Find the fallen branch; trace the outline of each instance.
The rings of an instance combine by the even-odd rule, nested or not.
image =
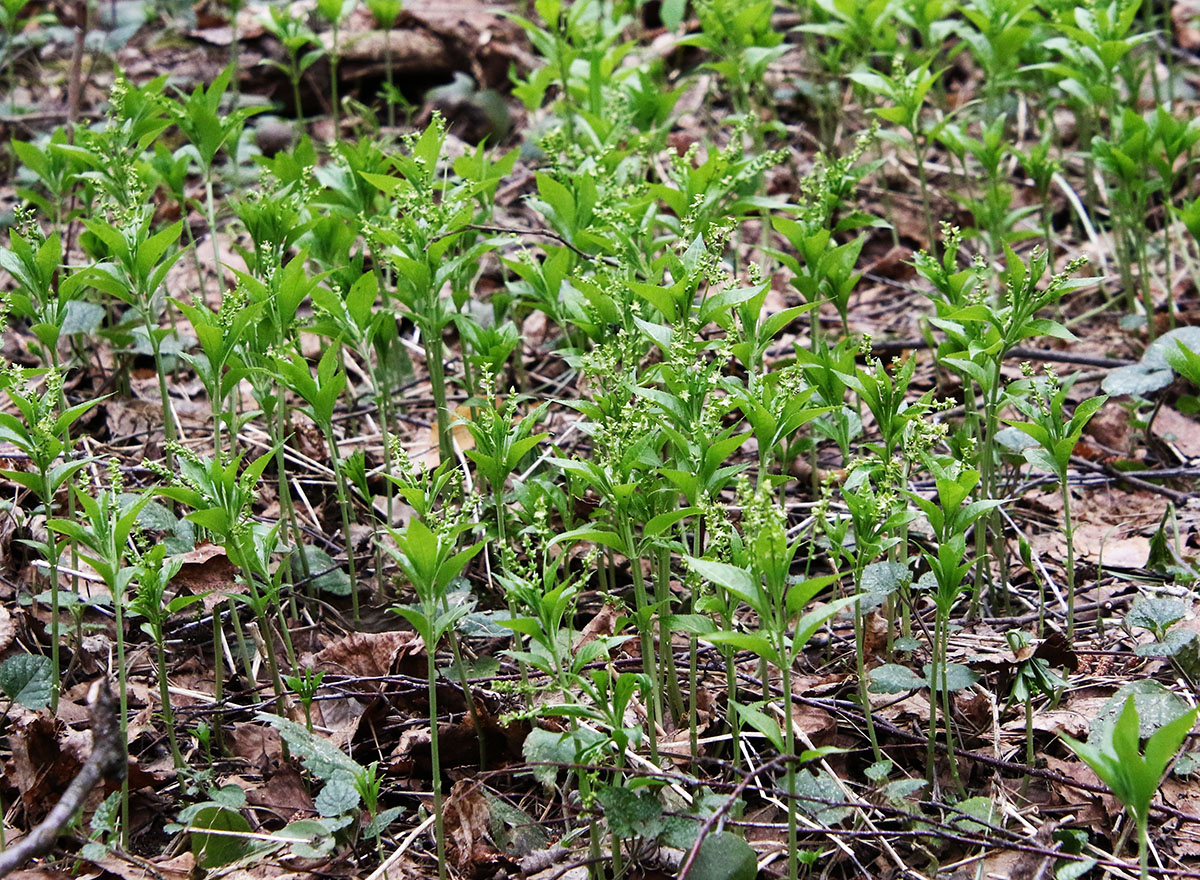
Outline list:
[[[126,748],[120,734],[116,703],[106,680],[101,679],[93,685],[88,700],[93,736],[92,750],[88,759],[43,821],[12,846],[0,852],[0,879],[30,861],[49,852],[64,829],[79,809],[90,792],[101,780],[119,780],[126,770]]]

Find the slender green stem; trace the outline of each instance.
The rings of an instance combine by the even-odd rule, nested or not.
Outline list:
[[[874,724],[872,708],[870,701],[868,676],[866,669],[865,646],[865,618],[860,602],[856,602],[854,608],[855,658],[860,700],[869,740],[872,748],[873,760],[878,763],[883,758]],[[855,588],[861,592],[862,577],[866,566],[866,561],[856,557],[854,581]]]
[[[341,466],[337,443],[334,437],[331,424],[322,426],[326,433],[331,459],[331,466],[334,470],[336,487],[346,548],[349,578],[351,587],[351,599],[353,619],[356,625],[360,620],[354,547],[350,527],[350,504],[346,484],[346,478]]]
[[[110,583],[109,587],[114,609],[114,621],[117,646],[117,662],[119,727],[122,740],[128,742],[128,709],[124,627],[124,598],[118,583]],[[122,847],[127,849],[129,845],[129,826],[130,814],[128,774],[122,774],[120,799],[121,807],[120,839]]]
[[[434,800],[434,820],[439,880],[446,880],[446,852],[442,786],[440,762],[436,684],[437,674],[435,658],[436,645],[427,645],[427,674],[429,686],[429,710],[432,784]],[[431,626],[436,614],[430,617]]]
[[[333,40],[332,51],[330,55],[330,70],[331,104],[334,140],[338,139],[340,130],[339,119],[338,78],[339,50],[339,24],[335,17],[332,29]]]
[[[658,553],[657,574],[655,580],[655,590],[656,602],[659,606],[658,621],[660,679],[664,681],[673,718],[677,724],[682,721],[684,714],[683,698],[680,688],[678,671],[674,658],[669,621],[670,613],[670,551],[662,547]]]
[[[183,770],[186,765],[178,744],[175,721],[169,690],[166,655],[162,630],[159,626],[155,632],[155,637],[158,668],[157,672],[159,682],[162,717],[167,730],[169,745],[174,763],[177,770]]]
[[[216,219],[212,170],[211,166],[204,169],[204,176],[207,216],[212,244],[213,258],[213,266],[216,277],[217,293],[222,292],[222,273]]]
[[[392,96],[395,91],[393,70],[392,37],[393,28],[389,25],[385,33],[385,73],[386,81],[389,87],[387,99],[387,116],[389,128],[395,128],[395,103]]]
[[[652,630],[646,623],[645,616],[648,612],[649,603],[641,570],[641,557],[636,551],[631,519],[627,515],[621,517],[622,523],[623,539],[633,581],[643,668],[651,682],[652,698],[650,702],[649,737],[652,761],[658,763],[657,725],[662,717],[662,695],[658,684]]]
[[[798,880],[798,863],[796,782],[795,763],[792,759],[795,755],[795,727],[792,717],[792,689],[791,656],[786,646],[780,645],[780,654],[784,660],[780,669],[783,695],[782,722],[784,735],[785,755],[789,759],[786,764],[786,785],[788,797],[788,880]],[[781,642],[785,637],[783,631],[779,633]],[[869,705],[864,714],[870,716]]]
[[[948,685],[948,668],[947,664],[949,625],[949,611],[942,615],[942,620],[939,628],[941,641],[938,649],[940,670],[939,688],[942,705],[942,712],[946,735],[947,755],[952,777],[958,790],[962,794],[964,790],[958,771],[955,755],[952,719],[950,708],[950,693]]]
[[[1141,880],[1149,880],[1148,857],[1149,852],[1148,839],[1148,815],[1142,815],[1137,817],[1137,829],[1139,852],[1139,868]]]
[[[1069,643],[1073,642],[1075,631],[1076,578],[1073,539],[1073,527],[1070,509],[1070,489],[1065,471],[1060,476],[1062,488],[1064,523],[1064,532],[1067,548],[1066,570],[1067,586],[1067,617],[1066,638]]]
[[[429,320],[423,330],[427,365],[436,412],[440,461],[451,461],[454,455],[447,405],[443,355],[443,345],[440,329],[435,329],[435,322]]]

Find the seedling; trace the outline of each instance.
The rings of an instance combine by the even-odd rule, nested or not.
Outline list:
[[[303,109],[300,90],[300,83],[305,72],[326,53],[317,36],[305,23],[302,18],[295,15],[291,5],[269,5],[269,16],[260,19],[265,29],[278,39],[287,53],[288,59],[286,64],[265,57],[262,63],[281,69],[288,77],[292,86],[295,119],[299,122],[303,119]]]
[[[1200,709],[1194,708],[1159,729],[1147,740],[1144,752],[1139,747],[1139,719],[1135,699],[1131,694],[1116,722],[1106,726],[1097,743],[1085,743],[1061,733],[1063,740],[1100,778],[1123,805],[1136,826],[1141,880],[1148,880],[1148,824],[1150,805],[1163,777],[1183,742],[1191,732]]]
[[[203,596],[186,594],[168,598],[165,588],[182,566],[181,558],[165,559],[165,546],[157,543],[138,560],[134,575],[137,585],[135,594],[129,602],[129,613],[144,619],[143,629],[152,637],[156,652],[156,672],[159,683],[162,716],[167,730],[169,743],[176,770],[182,772],[187,767],[178,744],[173,706],[168,683],[168,671],[165,643],[165,628],[170,616],[202,600]]]
[[[297,695],[305,716],[306,727],[311,734],[313,728],[311,710],[312,704],[324,678],[324,671],[315,671],[310,667],[305,669],[302,675],[284,676],[284,683]]]
[[[778,509],[765,502],[766,495],[753,496],[754,509],[747,509],[747,541],[737,565],[688,556],[688,565],[706,579],[728,591],[757,614],[758,632],[717,631],[704,636],[705,640],[753,652],[779,671],[783,696],[782,724],[753,707],[737,705],[739,719],[760,731],[789,757],[796,755],[794,725],[792,721],[792,668],[804,645],[837,612],[856,600],[847,596],[805,612],[805,608],[822,591],[838,579],[838,575],[827,575],[801,581],[790,576],[792,564],[804,540],[787,541]],[[798,874],[796,830],[795,768],[790,760],[787,765],[789,856],[789,876],[794,879]]]
[[[149,494],[122,497],[119,473],[114,467],[112,485],[94,497],[78,487],[73,488],[81,514],[77,520],[50,519],[47,524],[52,530],[66,536],[78,545],[81,556],[101,578],[110,595],[115,617],[116,656],[119,698],[119,720],[120,736],[126,737],[128,718],[126,647],[124,624],[127,591],[136,572],[134,567],[126,565],[129,538],[134,529],[139,514],[152,498]],[[128,777],[123,777],[121,789],[121,831],[123,844],[128,845],[129,825]]]
[[[44,391],[40,395],[27,386],[19,375],[2,376],[4,391],[21,414],[21,418],[0,412],[0,440],[9,443],[29,458],[33,470],[2,469],[0,475],[30,490],[41,504],[43,514],[49,518],[54,515],[55,501],[63,487],[70,487],[79,471],[92,462],[86,457],[70,458],[70,426],[101,400],[97,399],[68,407],[62,395],[62,375],[53,371],[46,376]],[[46,559],[51,600],[50,636],[51,640],[51,711],[56,711],[60,689],[60,606],[59,561],[62,548],[51,530],[39,549]]]
[[[432,778],[439,879],[446,879],[445,831],[443,818],[441,766],[438,739],[437,682],[436,649],[442,638],[471,608],[465,604],[449,607],[445,597],[450,583],[484,547],[480,542],[459,551],[457,542],[469,525],[463,524],[435,533],[419,519],[413,517],[404,532],[391,531],[396,548],[388,548],[416,593],[418,601],[415,606],[399,606],[393,609],[411,623],[421,637],[427,653],[427,680],[429,691]]]
[[[1067,545],[1066,569],[1068,593],[1066,638],[1070,641],[1075,634],[1075,610],[1076,576],[1074,562],[1073,525],[1070,510],[1070,489],[1068,479],[1070,459],[1087,423],[1107,400],[1107,395],[1090,398],[1078,404],[1069,420],[1062,411],[1072,382],[1060,383],[1052,372],[1044,383],[1033,380],[1029,383],[1030,397],[1010,392],[1010,401],[1029,421],[1004,420],[1009,424],[1031,437],[1038,444],[1024,450],[1025,458],[1036,466],[1051,471],[1058,479],[1062,494],[1064,514],[1064,533]]]

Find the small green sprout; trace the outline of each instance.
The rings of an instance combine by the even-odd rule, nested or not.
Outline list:
[[[1105,729],[1098,745],[1082,742],[1062,733],[1062,739],[1096,774],[1122,803],[1135,823],[1138,836],[1140,877],[1148,879],[1148,821],[1150,804],[1169,765],[1195,723],[1200,708],[1195,708],[1157,730],[1147,741],[1144,756],[1139,750],[1139,718],[1135,702],[1131,695],[1116,721]]]

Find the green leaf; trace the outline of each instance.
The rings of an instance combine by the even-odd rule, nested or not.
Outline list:
[[[702,842],[688,876],[692,880],[755,880],[757,873],[757,858],[755,852],[744,839],[728,831],[707,835]]]
[[[648,839],[657,837],[662,829],[662,806],[652,793],[644,790],[636,792],[622,786],[604,786],[597,792],[597,798],[604,808],[604,815],[608,822],[610,831],[619,838],[639,837]]]
[[[1061,861],[1055,871],[1055,880],[1077,880],[1090,872],[1097,863],[1095,858],[1084,858],[1079,860]]]
[[[1165,387],[1172,381],[1174,373],[1167,357],[1168,352],[1174,350],[1181,344],[1193,351],[1200,351],[1200,327],[1180,327],[1160,336],[1148,346],[1139,363],[1114,369],[1102,380],[1101,387],[1106,393],[1118,395],[1144,395]]]
[[[1146,679],[1125,683],[1102,706],[1091,726],[1087,742],[1094,745],[1105,741],[1108,729],[1113,725],[1130,697],[1134,697],[1139,723],[1138,736],[1144,740],[1160,728],[1181,716],[1190,708],[1187,702],[1157,681]]]
[[[350,596],[352,586],[349,576],[333,559],[330,555],[320,548],[309,545],[301,545],[293,551],[293,574],[305,571],[298,555],[302,554],[307,562],[307,569],[312,577],[311,585],[323,592],[339,596]]]
[[[979,821],[960,816],[954,818],[952,824],[966,831],[983,833],[989,831],[988,825],[995,825],[996,808],[988,797],[977,796],[960,801],[956,806],[959,810]]]
[[[764,735],[778,751],[784,751],[785,742],[782,730],[774,718],[766,714],[756,707],[735,703],[734,708],[740,720]]]
[[[871,595],[887,596],[894,593],[902,586],[911,581],[911,573],[907,566],[902,563],[894,562],[876,562],[868,565],[863,569],[861,580],[861,591]]]
[[[922,789],[928,784],[926,779],[898,779],[884,785],[882,789],[884,796],[891,800],[901,800]]]
[[[840,787],[836,779],[824,770],[816,771],[800,770],[796,775],[796,790],[800,809],[826,826],[840,822],[852,813],[849,807],[829,806],[827,802],[844,800],[846,796]]]
[[[767,637],[757,633],[717,631],[703,636],[705,640],[718,645],[728,645],[739,650],[747,650],[774,663],[778,663],[778,658],[776,650]]]
[[[927,680],[906,667],[898,664],[884,664],[869,671],[870,684],[868,690],[872,693],[903,693],[929,686]]]
[[[275,715],[260,713],[257,719],[274,727],[280,734],[295,756],[299,758],[307,770],[319,779],[329,781],[339,774],[343,774],[353,777],[363,772],[363,768],[329,741],[310,732],[302,725]]]
[[[1139,627],[1149,630],[1157,635],[1163,633],[1173,625],[1187,616],[1188,608],[1185,602],[1178,598],[1166,596],[1161,597],[1139,596],[1135,600],[1125,619],[1127,625]]]
[[[247,820],[238,811],[214,803],[203,806],[191,816],[189,825],[192,849],[198,866],[205,869],[218,868],[236,861],[249,853],[251,849],[251,839],[247,837],[238,837],[237,834],[251,834],[251,828]]]
[[[526,738],[522,750],[525,761],[530,764],[533,777],[548,789],[554,785],[559,769],[555,764],[569,764],[575,761],[576,753],[575,748],[562,733],[549,731],[541,728],[533,728]]]
[[[338,773],[329,779],[315,799],[314,805],[320,815],[324,817],[332,817],[350,813],[358,807],[361,799],[352,776],[344,773]]]
[[[52,677],[51,662],[49,658],[41,655],[27,654],[18,654],[10,657],[0,664],[0,689],[11,700],[35,711],[40,710],[48,705],[51,697]]]
[[[946,690],[953,692],[970,688],[979,680],[979,676],[965,665],[946,661],[944,665],[944,674]],[[935,681],[931,668],[931,664],[925,664],[923,670],[927,679],[932,682],[932,689],[940,690],[942,685],[943,669],[939,669]]]
[[[315,819],[301,819],[289,824],[279,831],[274,832],[274,836],[286,840],[293,855],[299,858],[320,859],[332,853],[336,847],[336,841],[332,832],[322,821]]]

